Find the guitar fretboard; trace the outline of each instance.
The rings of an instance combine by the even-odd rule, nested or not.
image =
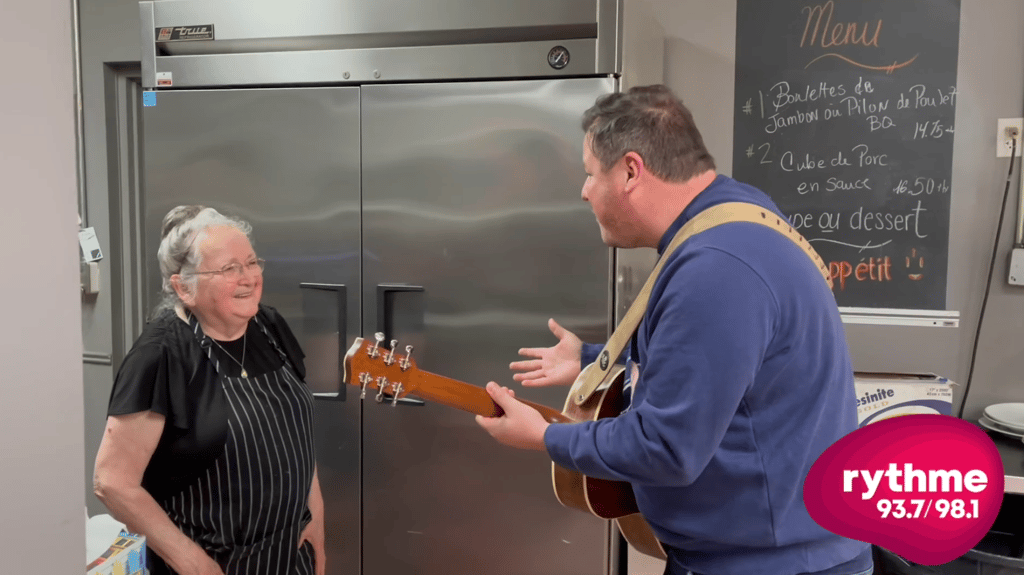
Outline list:
[[[428,372],[420,371],[416,374],[417,384],[413,394],[425,400],[486,417],[499,417],[504,414],[503,410],[494,402],[484,388]],[[540,404],[520,399],[521,402],[531,407],[543,415],[549,423],[572,423],[571,419],[554,409]]]

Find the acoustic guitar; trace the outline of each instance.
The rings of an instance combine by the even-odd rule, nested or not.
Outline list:
[[[357,337],[342,362],[344,383],[361,387],[361,398],[365,398],[368,390],[376,391],[375,398],[378,402],[390,401],[394,404],[407,395],[486,417],[499,417],[505,413],[481,387],[418,369],[411,355],[411,346],[406,346],[406,355],[396,354],[397,342],[392,339],[390,349],[382,346],[383,334],[376,334],[376,343]],[[651,527],[639,512],[631,486],[626,482],[592,478],[552,463],[552,481],[556,498],[564,506],[586,512],[606,520],[614,520],[626,541],[640,553],[663,560],[668,556]],[[624,367],[617,364],[582,405],[572,400],[572,390],[562,411],[528,401],[518,400],[537,411],[550,423],[575,423],[616,416],[620,413],[623,395]],[[573,384],[574,391],[596,365],[588,365]]]

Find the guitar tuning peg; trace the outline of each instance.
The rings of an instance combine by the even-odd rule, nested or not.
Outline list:
[[[398,343],[396,339],[392,339],[390,342],[390,348],[389,352],[385,357],[385,364],[389,366],[393,364],[394,360],[395,352],[397,348],[397,343]]]
[[[392,392],[393,393],[391,402],[391,406],[394,407],[397,405],[400,393],[401,393],[403,388],[401,383],[396,383],[391,387],[393,387]]]
[[[413,349],[414,349],[412,345],[406,345],[405,347],[406,355],[404,359],[400,362],[400,366],[403,371],[407,370],[410,366],[411,356]]]
[[[360,399],[365,399],[367,386],[372,379],[368,373],[364,372],[359,375],[359,380],[362,384],[360,396]]]
[[[385,337],[382,332],[376,332],[374,335],[375,340],[374,347],[367,351],[371,358],[376,358],[379,354],[379,347],[380,343],[384,341]]]
[[[385,392],[385,388],[388,384],[388,380],[384,376],[380,376],[377,381],[378,387],[378,392],[375,397],[376,403],[383,403],[383,397]]]

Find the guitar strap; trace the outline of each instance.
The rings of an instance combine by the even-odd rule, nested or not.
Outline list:
[[[654,284],[668,258],[685,240],[694,235],[720,225],[735,222],[757,223],[774,229],[794,242],[816,264],[830,290],[834,287],[829,270],[808,241],[783,218],[762,207],[743,202],[732,202],[716,205],[701,212],[682,227],[664,251],[638,295],[598,356],[597,360],[584,379],[571,392],[575,403],[582,406],[614,369],[614,359],[617,359],[637,329],[644,314]]]

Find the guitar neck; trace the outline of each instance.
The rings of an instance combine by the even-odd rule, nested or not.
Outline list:
[[[419,383],[413,393],[422,399],[478,415],[489,417],[500,417],[505,413],[491,398],[485,389],[474,385],[421,370],[418,373]],[[537,411],[550,423],[570,423],[574,421],[553,408],[525,400],[518,400]]]

